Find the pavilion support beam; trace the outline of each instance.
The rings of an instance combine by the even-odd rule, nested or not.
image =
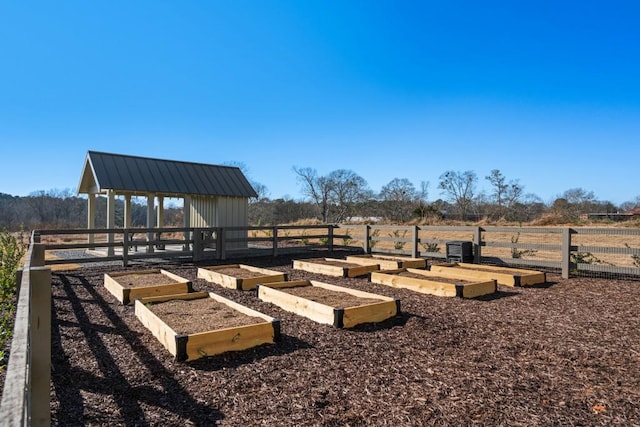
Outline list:
[[[127,194],[123,197],[125,197],[124,204],[124,215],[123,226],[126,230],[127,229],[131,227],[131,194]]]
[[[183,200],[183,228],[190,228],[191,226],[190,210],[191,204],[191,200],[190,196],[185,196]],[[184,240],[191,240],[191,232],[184,230]],[[183,250],[187,251],[191,249],[189,243],[185,243]]]
[[[150,229],[155,227],[154,220],[154,212],[155,194],[147,194],[147,215],[146,222],[147,222],[146,226]],[[154,234],[151,230],[147,234],[147,239],[149,242],[154,240]],[[148,246],[148,252],[150,253],[154,252],[153,244],[150,243]]]
[[[107,222],[106,227],[111,230],[115,228],[115,194],[113,190],[108,190],[107,197]],[[111,231],[107,236],[107,242],[110,244],[114,244],[114,235]],[[114,246],[109,246],[107,249],[107,256],[114,256]]]
[[[96,205],[96,195],[92,193],[88,193],[88,206],[87,213],[88,211],[87,220],[87,229],[90,230],[95,229]],[[88,236],[88,243],[91,244],[95,242],[95,236],[91,232]]]
[[[164,227],[164,197],[162,196],[158,196],[157,199],[158,208],[157,209],[157,218],[156,225],[159,229],[160,228]]]

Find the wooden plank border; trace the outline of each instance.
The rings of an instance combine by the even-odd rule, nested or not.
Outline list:
[[[174,357],[176,361],[189,361],[230,351],[240,351],[260,345],[281,341],[281,331],[280,320],[266,315],[230,300],[214,293],[200,292],[187,293],[189,294],[168,295],[146,298],[140,298],[135,301],[135,315]],[[191,334],[178,334],[145,305],[149,304],[160,303],[174,299],[192,300],[210,298],[246,315],[261,318],[264,322]]]
[[[397,288],[405,288],[416,292],[444,297],[474,298],[495,293],[497,290],[497,284],[496,280],[467,281],[466,283],[450,283],[441,281],[442,277],[436,273],[426,270],[407,268],[400,269],[372,272],[370,276],[370,282]],[[405,271],[416,275],[422,276],[425,278],[418,278],[401,276],[398,274]]]
[[[393,298],[316,281],[304,280],[278,282],[258,285],[257,294],[259,299],[276,305],[285,310],[310,319],[318,323],[331,325],[337,328],[351,328],[359,324],[380,322],[397,315],[401,313],[400,300]],[[381,302],[363,304],[351,307],[335,307],[284,292],[282,289],[301,286],[313,286],[338,292],[342,292],[363,298],[379,299]]]

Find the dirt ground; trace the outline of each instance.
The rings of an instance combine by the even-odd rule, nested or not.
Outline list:
[[[338,278],[291,269],[291,257],[244,259],[241,263],[288,272],[290,280],[307,279],[318,280],[401,299],[402,315],[379,324],[370,324],[346,330],[316,323],[259,300],[253,291],[231,290],[196,278],[197,264],[165,264],[161,267],[193,281],[195,290],[210,290],[282,321],[282,342],[240,352],[224,354],[191,362],[177,362],[137,319],[132,306],[123,306],[103,288],[103,273],[123,268],[95,267],[53,274],[53,328],[51,408],[53,425],[269,426],[366,426],[479,425],[483,426],[592,425],[640,426],[640,282],[580,278],[566,280],[549,273],[547,284],[530,288],[499,287],[497,295],[480,299],[442,298],[370,283],[366,278]]]

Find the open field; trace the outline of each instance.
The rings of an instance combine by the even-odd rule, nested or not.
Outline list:
[[[376,325],[370,324],[347,330],[321,325],[258,300],[254,292],[222,288],[197,277],[197,264],[165,264],[161,267],[193,281],[194,290],[212,291],[282,321],[282,342],[236,353],[223,354],[189,363],[178,363],[135,317],[133,307],[121,305],[102,285],[103,274],[123,267],[89,267],[53,274],[52,420],[55,425],[226,425],[418,426],[423,425],[640,425],[640,324],[638,282],[577,278],[566,280],[551,274],[546,285],[528,288],[500,288],[495,296],[477,299],[442,298],[370,283],[366,278],[338,278],[291,269],[291,257],[244,259],[242,263],[286,272],[291,280],[306,279],[318,280],[401,299],[403,315]]]

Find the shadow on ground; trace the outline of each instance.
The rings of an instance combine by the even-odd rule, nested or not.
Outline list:
[[[108,422],[114,424],[135,425],[146,425],[153,423],[146,418],[149,412],[142,407],[149,406],[156,407],[171,418],[181,419],[197,425],[211,425],[224,418],[221,413],[193,399],[165,365],[154,356],[140,338],[140,334],[131,330],[121,318],[84,277],[71,275],[59,274],[53,280],[54,295],[52,315],[52,383],[58,405],[53,411],[52,420],[60,425],[83,425]],[[142,365],[153,380],[160,383],[159,388],[142,383],[138,377],[135,386],[120,368],[122,353],[127,355]],[[83,395],[87,393],[102,394],[105,400],[111,400],[116,403],[112,413],[85,407]],[[81,365],[87,363],[87,353],[77,357],[76,352],[91,353],[89,363],[98,365],[100,376],[85,369]],[[113,344],[109,342],[116,335],[119,343],[124,341],[125,345],[115,351]],[[97,311],[108,326],[93,324]],[[181,396],[177,400],[168,396]],[[75,321],[69,320],[73,316]],[[78,343],[74,348],[74,341]]]

